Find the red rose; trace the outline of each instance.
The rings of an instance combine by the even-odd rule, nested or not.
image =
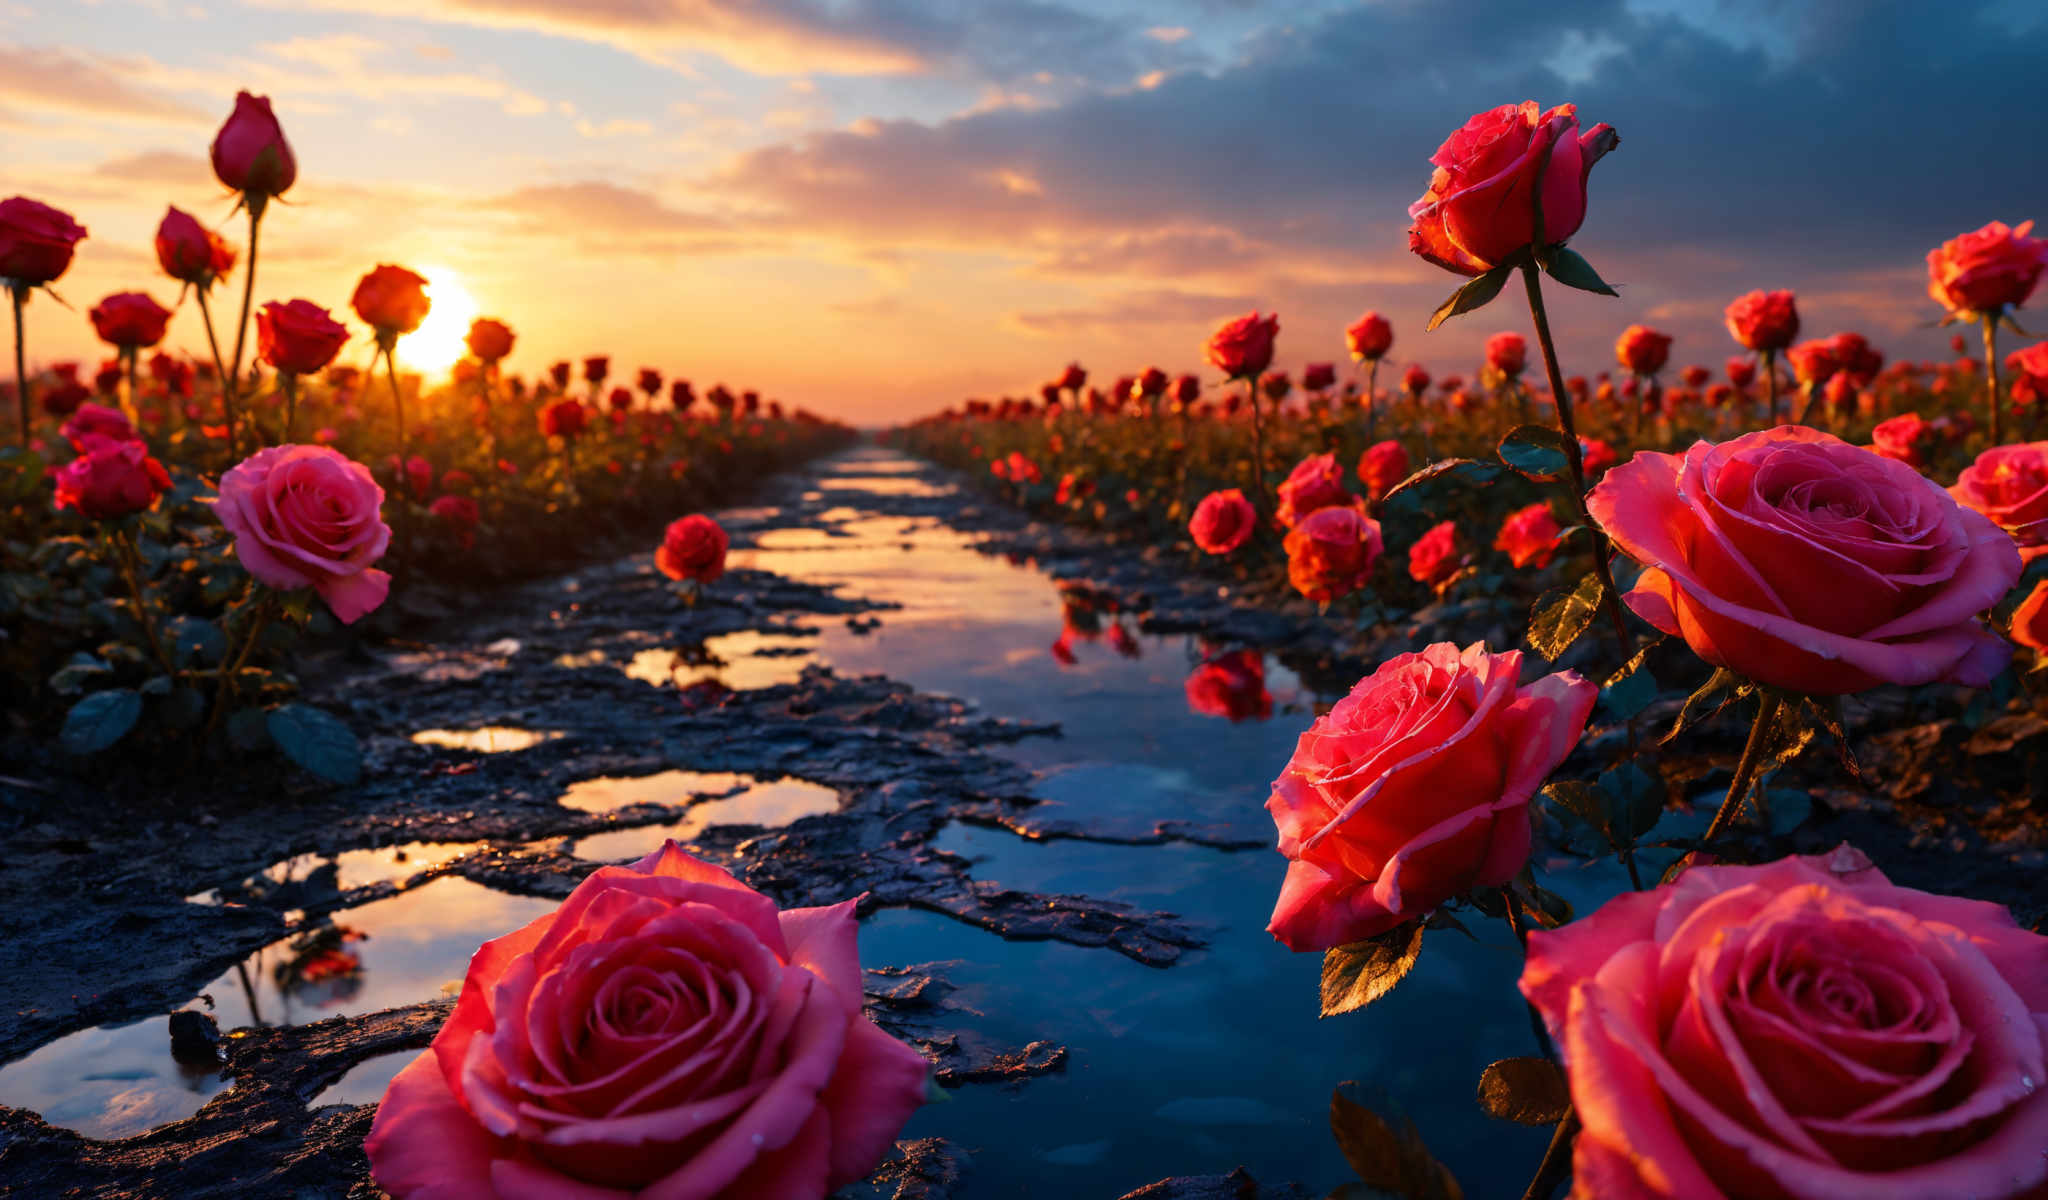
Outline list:
[[[1146,398],[1157,398],[1165,393],[1170,381],[1167,372],[1153,365],[1141,372],[1135,383],[1136,395]]]
[[[1269,719],[1273,708],[1272,696],[1265,686],[1263,656],[1254,649],[1238,649],[1206,661],[1189,676],[1184,686],[1189,710],[1201,715],[1225,718],[1233,722]]]
[[[193,216],[173,206],[168,209],[157,231],[154,244],[160,265],[167,275],[182,282],[203,286],[226,275],[236,261],[236,250],[226,240],[206,228]]]
[[[1842,332],[1829,339],[1841,370],[1853,376],[1857,387],[1869,387],[1883,367],[1884,355],[1875,349],[1863,335],[1853,332]]]
[[[540,412],[540,425],[544,436],[572,439],[583,433],[587,426],[588,416],[581,402],[571,397],[548,404]]]
[[[1737,389],[1747,389],[1754,380],[1756,368],[1754,361],[1746,357],[1737,356],[1728,358],[1725,367],[1725,373],[1730,384]]]
[[[2004,667],[2010,648],[1975,618],[2000,600],[2016,581],[2022,564],[2011,538],[1908,466],[1802,426],[1783,426],[1716,444],[1698,441],[1683,456],[1645,451],[1608,473],[1588,497],[1591,514],[1617,546],[1646,567],[1627,602],[1648,623],[1683,638],[1699,657],[1767,686],[1814,695],[1844,694],[1886,683],[1913,685],[1942,681],[1982,687]]]
[[[0,278],[31,286],[45,285],[61,276],[70,264],[77,243],[87,237],[87,231],[64,212],[25,197],[17,196],[0,202]]]
[[[1463,649],[1439,643],[1386,661],[1305,731],[1266,804],[1279,830],[1278,850],[1291,861],[1268,930],[1293,951],[1326,950],[1385,932],[1469,891],[1503,885],[1523,869],[1531,848],[1530,798],[1579,740],[1598,695],[1598,687],[1567,670],[1519,687],[1521,653],[1490,654],[1482,642]]]
[[[678,412],[685,412],[695,404],[696,397],[688,380],[676,380],[670,384],[670,400],[672,408]]]
[[[1279,501],[1275,519],[1284,528],[1292,529],[1307,515],[1325,507],[1347,503],[1351,498],[1343,485],[1342,470],[1337,464],[1333,452],[1304,458],[1279,486],[1277,492]]]
[[[1276,404],[1285,400],[1291,390],[1291,384],[1287,373],[1283,370],[1268,371],[1260,381],[1261,392]]]
[[[1060,388],[1069,392],[1077,392],[1086,385],[1087,373],[1078,363],[1070,363],[1063,371],[1057,383]]]
[[[1971,465],[1963,470],[1949,492],[1959,503],[1983,515],[2007,533],[2018,544],[2022,560],[2030,561],[2048,552],[2048,441],[1992,447],[1983,452]]]
[[[572,369],[572,364],[566,361],[558,361],[550,366],[549,375],[555,387],[558,391],[566,388],[571,377]]]
[[[479,317],[474,320],[465,338],[465,342],[470,354],[479,361],[487,364],[499,362],[510,354],[515,341],[515,334],[506,324],[493,318]]]
[[[1672,337],[1649,327],[1638,324],[1629,326],[1618,339],[1615,349],[1617,361],[1624,369],[1637,376],[1651,376],[1661,370],[1668,360]]]
[[[1879,423],[1872,429],[1872,450],[1884,456],[1917,467],[1924,465],[1923,446],[1934,434],[1932,425],[1916,413],[1908,413]]]
[[[332,318],[326,309],[306,299],[296,299],[287,303],[267,302],[258,309],[256,316],[257,345],[259,358],[281,372],[302,375],[317,373],[329,365],[349,338],[347,328]]]
[[[475,501],[467,497],[454,495],[444,495],[437,498],[430,506],[430,511],[454,533],[461,546],[466,549],[473,545],[475,528],[480,521],[480,511]]]
[[[1827,339],[1816,339],[1790,347],[1786,358],[1796,378],[1803,386],[1823,386],[1841,366],[1832,341]]]
[[[1205,346],[1205,359],[1231,379],[1257,378],[1272,362],[1279,325],[1277,314],[1263,317],[1256,310],[1226,322],[1211,335]]]
[[[163,339],[171,313],[146,294],[137,292],[111,294],[90,310],[89,317],[98,335],[105,341],[123,350],[154,346]]]
[[[2048,654],[2048,579],[2036,583],[2028,596],[2014,611],[2011,621],[2011,638],[2017,644]]]
[[[1525,339],[1519,333],[1503,332],[1494,335],[1487,340],[1484,353],[1487,365],[1500,374],[1511,379],[1518,377],[1525,369],[1527,348]]]
[[[1583,1128],[1574,1145],[1575,1195],[1607,1197],[1905,1198],[2038,1196],[2048,1175],[2048,1109],[2043,1042],[2048,1026],[2048,939],[2022,930],[2002,906],[1895,886],[1854,848],[1844,845],[1829,854],[1753,866],[1695,866],[1670,885],[1619,896],[1560,930],[1532,932],[1520,988],[1555,1038]]]
[[[633,401],[633,393],[627,388],[622,386],[612,388],[607,397],[607,404],[614,414],[623,413],[631,408]]]
[[[211,147],[211,161],[217,176],[229,189],[262,195],[281,195],[291,187],[296,177],[295,159],[267,98],[238,92],[234,110],[219,131]]]
[[[1374,361],[1383,357],[1391,348],[1393,334],[1390,323],[1376,311],[1368,311],[1346,330],[1347,348],[1355,361]]]
[[[73,382],[45,388],[38,398],[39,404],[47,414],[60,417],[67,416],[77,410],[93,393],[91,389],[80,383]]]
[[[1532,566],[1540,569],[1548,565],[1555,550],[1561,529],[1547,502],[1536,502],[1514,512],[1504,519],[1493,548],[1507,553],[1516,568]]]
[[[1320,392],[1333,386],[1336,380],[1334,365],[1329,363],[1311,363],[1303,366],[1302,385],[1304,389],[1313,392]]]
[[[126,416],[117,410],[90,403],[81,403],[60,431],[76,450],[83,452],[89,439],[97,438],[115,441],[140,441],[139,436]]]
[[[1352,505],[1325,507],[1308,514],[1285,538],[1282,545],[1287,555],[1289,581],[1301,595],[1318,604],[1326,604],[1364,586],[1383,547],[1380,524],[1363,514],[1361,501]]]
[[[1208,554],[1219,555],[1231,553],[1248,542],[1253,534],[1256,521],[1255,509],[1238,488],[1210,493],[1197,505],[1189,524],[1190,536],[1197,546]]]
[[[55,471],[55,504],[58,509],[70,508],[93,520],[113,520],[150,508],[161,494],[172,486],[166,471],[141,441],[94,436],[84,439],[78,456]]]
[[[1543,112],[1533,100],[1477,114],[1442,144],[1430,161],[1436,168],[1426,193],[1408,208],[1414,223],[1409,232],[1410,250],[1427,260],[1463,275],[1479,276],[1537,241],[1532,198],[1540,183],[1545,229],[1539,233],[1543,245],[1565,242],[1582,226],[1587,207],[1587,178],[1595,162],[1618,144],[1618,134],[1604,123],[1581,135],[1574,105],[1566,104]]]
[[[1448,582],[1463,565],[1464,559],[1457,553],[1457,533],[1455,521],[1446,520],[1434,526],[1412,544],[1409,550],[1409,575],[1417,582],[1434,589]]]
[[[2022,349],[2008,356],[2006,366],[2014,373],[2013,392],[2015,401],[2024,403],[2048,401],[2048,340]]]
[[[1594,478],[1618,462],[1618,454],[1610,444],[1603,440],[1582,437],[1578,438],[1581,449],[1582,471],[1589,478]]]
[[[1757,290],[1739,297],[1728,305],[1724,315],[1727,328],[1736,341],[1749,350],[1760,352],[1775,352],[1789,347],[1797,336],[1800,325],[1794,293],[1788,290],[1763,291]]]
[[[427,280],[414,272],[394,265],[380,264],[360,280],[352,296],[352,306],[359,317],[383,338],[410,333],[418,329],[430,311],[431,303],[426,291]]]
[[[1680,381],[1684,387],[1696,390],[1705,386],[1711,377],[1711,370],[1703,365],[1691,364],[1680,369]]]
[[[1418,398],[1430,386],[1431,377],[1428,371],[1419,364],[1410,364],[1405,370],[1403,376],[1403,387],[1406,392]]]
[[[655,557],[656,565],[664,575],[676,580],[693,580],[701,584],[712,584],[723,574],[729,542],[727,533],[711,518],[698,514],[693,514],[670,523]]]
[[[609,375],[609,357],[600,355],[587,357],[583,364],[583,374],[586,381],[594,385],[601,385]]]
[[[1356,473],[1371,498],[1378,500],[1411,473],[1411,459],[1401,442],[1389,439],[1375,444],[1362,453]]]
[[[1999,312],[2022,304],[2029,298],[2048,262],[2048,240],[2028,237],[2034,222],[2027,221],[2014,228],[1995,220],[1975,232],[1960,235],[1928,253],[1929,295],[1951,313],[1973,315]]]
[[[1173,386],[1173,395],[1176,403],[1184,408],[1193,404],[1199,399],[1201,392],[1201,383],[1199,378],[1192,374],[1183,374],[1177,378]]]

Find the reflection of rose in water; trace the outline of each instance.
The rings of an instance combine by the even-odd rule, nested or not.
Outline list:
[[[364,968],[358,955],[347,948],[348,943],[364,940],[367,935],[344,925],[327,925],[294,937],[286,946],[287,957],[273,969],[273,979],[286,998],[307,1002],[316,1007],[330,1007],[345,1003],[360,992]]]
[[[1207,660],[1189,676],[1185,685],[1187,704],[1197,714],[1227,718],[1232,722],[1269,719],[1273,709],[1272,697],[1265,687],[1263,657],[1258,651],[1244,647]]]

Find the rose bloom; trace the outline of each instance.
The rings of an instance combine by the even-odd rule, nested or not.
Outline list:
[[[631,390],[622,386],[618,386],[611,389],[607,396],[608,407],[615,413],[622,413],[631,408],[633,401],[633,394]]]
[[[1822,387],[1840,368],[1841,364],[1832,341],[1828,339],[1816,339],[1793,346],[1787,353],[1787,361],[1796,379],[1804,386]]]
[[[154,244],[160,265],[167,275],[184,282],[204,286],[228,273],[236,260],[235,248],[219,235],[207,229],[194,217],[172,205],[159,225]]]
[[[1190,536],[1197,546],[1209,555],[1220,555],[1231,553],[1248,542],[1253,534],[1256,521],[1255,510],[1239,488],[1211,492],[1197,505],[1189,524]]]
[[[1755,866],[1694,866],[1670,886],[1621,895],[1561,930],[1531,932],[1521,989],[1556,1039],[1582,1126],[1573,1151],[1574,1195],[1608,1197],[1870,1198],[2039,1196],[2048,1172],[2048,1090],[2041,1087],[2048,1022],[2048,939],[2021,929],[2003,906],[1895,886],[1861,853],[1845,844],[1831,853]]]
[[[1526,341],[1519,333],[1503,332],[1492,336],[1486,341],[1484,353],[1487,365],[1497,372],[1512,379],[1522,374],[1526,364]]]
[[[1582,437],[1578,439],[1580,444],[1582,472],[1589,478],[1598,475],[1614,465],[1618,460],[1618,455],[1614,448],[1604,440]]]
[[[676,380],[670,384],[670,402],[673,409],[678,412],[685,412],[696,403],[696,396],[689,381],[685,380]]]
[[[257,349],[259,358],[281,372],[302,375],[317,373],[328,366],[349,338],[347,328],[332,318],[327,309],[304,299],[295,299],[287,303],[266,302],[256,312]]]
[[[1574,105],[1564,104],[1543,112],[1533,100],[1477,114],[1443,143],[1430,160],[1435,167],[1427,192],[1409,207],[1411,251],[1443,268],[1476,277],[1538,241],[1548,246],[1566,241],[1581,227],[1587,210],[1587,178],[1594,164],[1619,143],[1618,134],[1604,122],[1581,135]],[[1534,230],[1533,195],[1539,185],[1539,173],[1545,230]]]
[[[1431,377],[1428,371],[1419,364],[1411,363],[1404,371],[1402,379],[1403,390],[1418,399],[1431,384]]]
[[[1668,360],[1672,337],[1646,326],[1635,324],[1625,329],[1615,345],[1617,363],[1626,370],[1637,376],[1654,375],[1663,368]]]
[[[100,338],[112,345],[125,350],[156,345],[163,340],[171,313],[146,294],[138,292],[125,292],[109,295],[89,311],[89,318]]]
[[[1547,502],[1538,501],[1516,511],[1504,519],[1493,548],[1507,553],[1516,568],[1533,566],[1540,569],[1548,565],[1555,551],[1561,528]]]
[[[141,440],[132,424],[124,414],[117,410],[93,403],[82,403],[59,430],[77,451],[83,452],[92,438],[120,442]]]
[[[475,501],[467,497],[455,495],[444,495],[437,498],[430,506],[430,512],[450,528],[465,549],[473,545],[474,531],[480,519],[480,511]]]
[[[601,385],[608,376],[609,370],[609,356],[589,356],[583,362],[583,372],[585,380],[594,385]]]
[[[2011,620],[2011,637],[2015,643],[2048,654],[2048,579],[2036,583],[2033,589],[2015,610]]]
[[[1363,452],[1356,469],[1356,474],[1374,500],[1382,498],[1411,473],[1411,462],[1405,447],[1398,441],[1390,439],[1375,444]]]
[[[638,388],[650,398],[654,397],[660,390],[663,383],[660,371],[650,368],[641,368],[638,372],[636,381]]]
[[[1268,719],[1272,715],[1273,699],[1265,685],[1263,656],[1256,649],[1243,648],[1207,660],[1190,675],[1184,686],[1189,710],[1200,715],[1225,718],[1233,722]]]
[[[571,377],[572,369],[572,364],[566,361],[559,361],[552,364],[549,368],[549,375],[557,391],[566,388]]]
[[[327,447],[289,444],[261,449],[221,476],[215,514],[234,537],[236,554],[244,568],[265,585],[284,590],[311,586],[343,624],[351,624],[381,605],[389,593],[390,575],[371,567],[387,550],[391,532],[379,514],[385,495],[366,467]]]
[[[1755,379],[1756,363],[1747,357],[1735,356],[1728,359],[1725,366],[1725,373],[1730,384],[1738,389],[1747,389]]]
[[[0,277],[31,286],[45,285],[61,276],[70,264],[77,243],[87,237],[87,231],[64,212],[26,197],[17,196],[0,202]]]
[[[1747,349],[1758,352],[1775,352],[1789,347],[1797,336],[1800,324],[1794,293],[1788,290],[1757,291],[1746,294],[1731,302],[1725,311],[1725,323],[1732,337]]]
[[[1011,481],[1022,484],[1036,484],[1042,481],[1042,473],[1036,463],[1020,452],[1013,451],[1007,457],[1007,475]]]
[[[1069,363],[1057,381],[1057,387],[1069,392],[1077,392],[1086,385],[1087,373],[1079,363]]]
[[[930,1067],[923,1057],[864,1018],[854,901],[778,912],[772,901],[670,842],[632,866],[603,866],[584,879],[557,911],[482,946],[472,958],[456,1006],[429,1049],[392,1080],[365,1143],[374,1181],[399,1200],[457,1197],[505,1200],[595,1200],[599,1197],[753,1198],[822,1196],[872,1172],[924,1097]]]
[[[211,147],[211,161],[217,177],[230,189],[265,195],[282,195],[296,179],[296,161],[267,99],[244,91],[237,94],[234,110],[219,131]]]
[[[1287,555],[1289,581],[1301,595],[1318,604],[1327,604],[1363,586],[1384,547],[1379,523],[1363,514],[1361,501],[1349,505],[1325,507],[1308,514],[1285,538],[1282,545]]]
[[[1983,515],[2007,533],[2018,544],[2022,560],[2030,561],[2048,552],[2048,441],[1991,447],[1960,473],[1956,484],[1947,490],[1960,504]]]
[[[2019,577],[2020,558],[2009,535],[1908,466],[1802,426],[1783,426],[1719,443],[1697,442],[1683,456],[1642,450],[1606,476],[1588,497],[1590,513],[1619,548],[1646,567],[1627,602],[1648,623],[1683,638],[1699,657],[1764,685],[1812,695],[1838,695],[1888,683],[1914,685],[1942,681],[1982,687],[2005,666],[2010,648],[1975,618],[2002,598]]]
[[[352,296],[352,306],[359,317],[381,335],[408,334],[418,329],[430,311],[431,302],[425,290],[428,280],[410,270],[390,264],[380,264],[360,280]]]
[[[1823,389],[1825,400],[1832,409],[1845,414],[1853,412],[1857,406],[1859,394],[1855,379],[1845,370],[1831,377]]]
[[[1387,319],[1375,311],[1368,311],[1346,330],[1347,348],[1355,361],[1376,361],[1390,351],[1393,339],[1393,331]]]
[[[1869,387],[1883,367],[1884,355],[1873,347],[1863,335],[1853,332],[1841,332],[1828,339],[1833,348],[1841,370],[1854,377],[1856,384],[1861,387]]]
[[[1341,468],[1337,464],[1333,452],[1306,457],[1295,467],[1277,489],[1278,502],[1275,519],[1284,528],[1294,528],[1306,515],[1325,507],[1344,504],[1352,499],[1343,484]]]
[[[1172,396],[1177,405],[1184,409],[1196,403],[1201,393],[1201,380],[1193,374],[1183,374],[1176,379],[1173,385]]]
[[[655,556],[656,565],[663,574],[673,580],[690,580],[707,585],[714,582],[724,573],[729,537],[713,519],[699,514],[692,514],[672,522],[666,529],[663,541]]]
[[[2028,237],[2034,222],[2027,221],[2014,228],[1994,220],[1975,232],[1960,235],[1928,253],[1929,295],[1951,313],[1972,315],[1992,313],[2023,304],[2032,293],[2048,261],[2048,240]]]
[[[1697,390],[1705,386],[1711,378],[1711,372],[1709,368],[1703,365],[1692,364],[1682,368],[1680,372],[1680,381],[1685,388]]]
[[[1457,553],[1457,533],[1455,521],[1446,520],[1434,526],[1411,545],[1409,552],[1409,575],[1417,582],[1435,589],[1447,583],[1463,565],[1464,559]]]
[[[1330,363],[1311,363],[1304,366],[1302,376],[1302,387],[1308,391],[1319,392],[1334,386],[1336,380],[1334,365]]]
[[[544,436],[571,439],[581,434],[587,426],[588,416],[581,402],[573,398],[567,398],[547,404],[540,412],[540,426]]]
[[[2043,341],[2015,352],[2007,357],[2006,366],[2014,375],[2012,393],[2016,404],[2048,402],[2048,341]]]
[[[1270,366],[1279,327],[1277,314],[1263,317],[1257,310],[1226,322],[1213,332],[1205,346],[1205,359],[1231,379],[1256,378]]]
[[[1886,457],[1917,467],[1925,466],[1921,447],[1935,434],[1932,425],[1916,413],[1908,413],[1882,421],[1872,429],[1872,450]]]
[[[1439,643],[1386,661],[1305,731],[1266,803],[1279,831],[1278,850],[1291,861],[1268,930],[1294,951],[1326,950],[1386,932],[1474,889],[1502,886],[1523,869],[1531,849],[1530,798],[1581,737],[1599,691],[1595,685],[1566,670],[1519,687],[1521,653],[1491,654],[1481,642],[1464,649]]]
[[[510,354],[515,341],[515,335],[508,325],[496,319],[484,317],[474,319],[465,339],[466,345],[470,352],[478,361],[488,364],[498,362]]]
[[[150,508],[172,484],[164,468],[141,441],[88,436],[78,456],[55,471],[55,506],[60,509],[70,508],[93,520],[113,520]]]
[[[39,394],[38,401],[45,412],[53,416],[64,417],[74,412],[93,394],[91,389],[80,383],[72,382],[46,388]]]

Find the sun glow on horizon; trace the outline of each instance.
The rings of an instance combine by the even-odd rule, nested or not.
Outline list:
[[[429,314],[419,329],[397,341],[396,355],[407,367],[424,372],[445,372],[467,353],[466,337],[471,324],[480,311],[475,300],[463,285],[458,274],[445,266],[428,266],[418,269],[428,282],[427,292],[431,303]]]

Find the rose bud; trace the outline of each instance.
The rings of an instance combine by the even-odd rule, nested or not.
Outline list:
[[[1482,642],[1463,649],[1439,643],[1386,661],[1305,731],[1266,804],[1279,830],[1278,850],[1291,861],[1268,930],[1295,952],[1326,950],[1374,936],[1426,915],[1453,897],[1509,883],[1528,861],[1531,845],[1530,799],[1579,740],[1598,696],[1597,686],[1566,670],[1519,687],[1521,653],[1491,654]]]
[[[2042,1030],[2048,1029],[2048,938],[2022,930],[2002,905],[1894,886],[1863,854],[1845,844],[1830,853],[1754,866],[1695,866],[1670,885],[1619,896],[1561,929],[1531,931],[1520,987],[1556,1043],[1582,1129],[1574,1143],[1571,1170],[1578,1195],[1606,1197],[2019,1197],[2040,1195],[2048,1174],[2048,1110]]]
[[[1728,381],[1734,388],[1746,390],[1754,380],[1756,371],[1756,363],[1747,357],[1733,356],[1728,359],[1725,365],[1725,373]]]
[[[1511,380],[1519,376],[1525,369],[1527,348],[1525,339],[1519,333],[1503,332],[1490,336],[1485,345],[1485,358],[1487,365],[1495,371]]]
[[[1291,390],[1291,383],[1285,370],[1268,371],[1260,381],[1262,393],[1277,404],[1285,400]]]
[[[1724,314],[1725,323],[1732,337],[1748,350],[1759,352],[1775,352],[1790,347],[1797,336],[1800,324],[1794,293],[1788,290],[1763,291],[1757,289],[1730,302]]]
[[[2004,668],[2011,649],[1975,618],[1998,602],[2018,579],[2022,564],[2012,538],[1912,468],[1804,426],[1782,426],[1720,443],[1697,442],[1683,455],[1642,451],[1607,474],[1588,496],[1590,514],[1620,549],[1646,568],[1626,601],[1642,618],[1666,633],[1681,636],[1700,658],[1766,686],[1812,695],[1839,695],[1889,683],[1912,686],[1940,681],[1982,687]]]
[[[1378,500],[1410,474],[1412,461],[1401,442],[1389,439],[1375,444],[1362,453],[1356,473],[1371,498]]]
[[[1249,541],[1255,529],[1256,519],[1254,508],[1238,488],[1209,493],[1197,506],[1189,523],[1190,537],[1199,548],[1210,555],[1221,555],[1233,552]]]
[[[387,550],[391,531],[379,515],[385,495],[366,467],[325,446],[285,445],[262,449],[222,475],[215,514],[234,539],[237,559],[259,582],[282,591],[311,586],[343,624],[351,624],[381,605],[388,595],[390,575],[371,567]]]
[[[695,404],[696,398],[689,380],[676,380],[670,384],[670,402],[673,409],[678,412],[685,412]]]
[[[587,427],[588,415],[581,402],[573,398],[566,398],[546,405],[540,412],[540,427],[544,436],[572,439],[583,433]]]
[[[655,556],[656,565],[663,574],[673,580],[691,580],[701,584],[712,584],[723,574],[729,542],[728,536],[714,520],[700,514],[692,514],[671,523],[666,529],[663,541]]]
[[[585,357],[583,364],[583,376],[586,381],[594,386],[603,384],[609,373],[609,357],[604,355]]]
[[[1273,710],[1273,698],[1265,686],[1263,655],[1256,650],[1244,647],[1206,661],[1189,676],[1185,684],[1186,701],[1190,711],[1201,715],[1225,718],[1233,722],[1269,719]]]
[[[1651,376],[1661,370],[1668,360],[1672,337],[1649,327],[1638,324],[1628,327],[1617,341],[1615,351],[1618,364],[1634,376]]]
[[[326,309],[306,299],[296,299],[286,303],[266,302],[256,312],[257,351],[259,359],[279,371],[296,375],[310,375],[326,369],[349,338],[346,327],[332,318]]]
[[[2048,552],[2048,441],[1990,447],[1963,471],[1948,492],[1957,502],[1982,515],[2005,531],[2018,545],[2022,560],[2030,562]]]
[[[217,177],[230,189],[265,198],[285,193],[296,179],[296,162],[267,97],[256,97],[245,91],[237,94],[234,110],[219,131],[211,147],[211,161]],[[260,208],[263,200],[253,201]]]
[[[1452,578],[1464,564],[1464,558],[1457,553],[1457,532],[1455,522],[1447,520],[1434,526],[1412,544],[1409,551],[1409,576],[1417,582],[1433,589],[1440,588]]]
[[[1156,398],[1164,394],[1169,384],[1169,376],[1161,369],[1155,366],[1144,369],[1138,377],[1134,385],[1138,396],[1145,398]]]
[[[480,362],[487,364],[497,363],[509,355],[515,342],[515,334],[503,321],[481,316],[474,320],[465,338],[465,342],[470,354]]]
[[[1951,313],[1972,316],[1998,313],[2027,301],[2048,264],[2048,240],[2028,237],[2034,222],[2027,221],[2014,228],[1996,220],[1976,231],[1958,236],[1928,253],[1929,295]]]
[[[620,386],[612,388],[607,397],[608,407],[615,413],[623,413],[631,408],[633,401],[633,395],[630,389]]]
[[[379,343],[387,348],[398,336],[415,332],[424,321],[430,310],[431,302],[425,290],[428,282],[424,277],[404,268],[388,264],[380,264],[360,280],[352,296],[352,306],[361,320],[377,332]]]
[[[1324,507],[1348,503],[1352,498],[1344,487],[1342,471],[1336,462],[1334,452],[1306,457],[1295,467],[1277,489],[1278,505],[1274,519],[1284,528],[1292,529],[1307,515]]]
[[[572,364],[566,361],[558,361],[550,366],[549,375],[557,391],[565,389],[569,383],[573,369]]]
[[[141,441],[89,435],[78,440],[80,455],[55,471],[55,506],[59,509],[70,508],[93,520],[114,520],[150,508],[172,484],[166,470]]]
[[[89,317],[98,335],[105,341],[124,351],[156,345],[163,339],[171,313],[146,294],[137,292],[111,294],[90,310]]]
[[[157,231],[154,244],[160,265],[167,275],[182,282],[204,287],[225,276],[233,268],[237,251],[223,238],[206,228],[193,216],[173,206],[168,209]]]
[[[1205,345],[1205,359],[1232,380],[1256,378],[1271,365],[1279,326],[1277,314],[1263,317],[1256,311],[1223,323],[1210,337]]]
[[[1304,389],[1313,392],[1321,392],[1335,385],[1336,379],[1334,365],[1329,363],[1311,363],[1303,366],[1302,385]]]
[[[0,279],[27,286],[43,286],[60,277],[70,265],[76,245],[87,236],[87,231],[64,212],[26,197],[17,196],[0,202]]]
[[[1431,384],[1431,377],[1428,371],[1419,364],[1410,364],[1405,370],[1403,376],[1403,389],[1418,400]]]
[[[1365,362],[1379,360],[1391,349],[1393,333],[1388,320],[1375,311],[1368,311],[1346,330],[1347,349],[1355,361]]]
[[[1574,105],[1565,104],[1543,112],[1533,100],[1477,114],[1444,142],[1430,160],[1436,168],[1426,193],[1411,205],[1410,251],[1446,269],[1468,276],[1479,276],[1534,244],[1553,245],[1566,241],[1581,227],[1587,210],[1587,179],[1594,164],[1619,143],[1618,134],[1604,122],[1581,135]],[[1540,185],[1545,229],[1535,231],[1533,196]]]
[[[1070,393],[1076,393],[1087,384],[1087,372],[1077,363],[1070,363],[1063,371],[1057,383],[1058,387]]]
[[[1176,379],[1173,386],[1173,397],[1176,403],[1184,409],[1194,404],[1199,400],[1201,392],[1201,383],[1199,378],[1192,374],[1183,374]]]
[[[1309,514],[1284,539],[1289,581],[1302,596],[1317,604],[1327,604],[1363,586],[1384,547],[1379,523],[1364,515],[1360,500],[1350,505],[1326,507]]]
[[[1680,381],[1685,388],[1697,390],[1705,386],[1711,378],[1711,371],[1707,366],[1692,364],[1682,368],[1680,374]]]

